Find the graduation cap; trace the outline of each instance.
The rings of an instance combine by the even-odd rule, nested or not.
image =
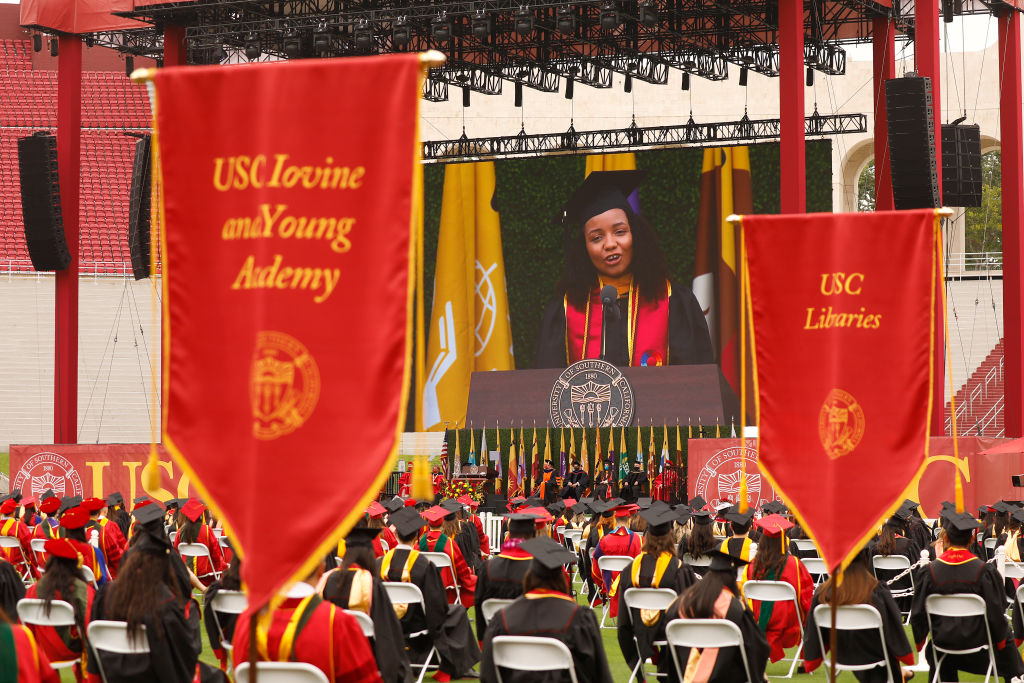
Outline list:
[[[38,506],[39,511],[51,516],[59,509],[61,502],[59,498],[55,496],[50,496],[52,497],[42,499]]]
[[[703,508],[707,503],[705,499],[701,496],[697,495],[688,502],[688,505],[691,510],[698,510]]]
[[[675,507],[673,511],[676,517],[676,521],[681,525],[685,525],[692,517],[692,513],[688,506],[684,504],[682,504]]]
[[[76,506],[66,510],[60,521],[60,526],[64,528],[72,530],[82,528],[89,522],[89,513],[84,507]]]
[[[377,518],[382,516],[386,512],[386,508],[377,501],[373,501],[366,507],[366,513],[372,518]]]
[[[658,536],[668,534],[672,529],[672,524],[677,520],[677,513],[670,509],[657,507],[643,510],[638,514],[648,523],[647,529],[650,534]]]
[[[194,523],[198,521],[206,511],[206,507],[196,499],[192,498],[187,501],[181,508],[181,511],[187,519]]]
[[[0,514],[9,515],[14,513],[17,507],[17,502],[13,498],[9,498],[0,503]]]
[[[392,514],[405,507],[405,501],[400,497],[396,496],[382,504],[386,511]]]
[[[359,527],[353,527],[347,534],[345,540],[347,546],[372,546],[372,542],[378,535],[383,530],[379,528]]]
[[[39,500],[41,501],[45,500],[49,498],[58,498],[52,489],[49,488],[40,495]]]
[[[1011,518],[1024,525],[1024,509],[1018,509],[1011,513]]]
[[[132,514],[138,524],[143,525],[152,523],[162,519],[164,515],[164,510],[158,504],[152,503],[136,508]]]
[[[711,525],[714,520],[709,512],[703,510],[699,510],[691,513],[690,517],[695,524],[700,525]]]
[[[567,507],[575,506],[578,502],[577,500],[570,497],[562,499],[562,503]]]
[[[748,564],[748,562],[738,557],[717,550],[713,550],[706,553],[711,558],[711,562],[709,566],[709,571],[728,571],[735,572],[744,566]]]
[[[739,506],[737,505],[730,508],[724,515],[725,519],[733,523],[740,525],[746,525],[750,523],[753,517],[753,510],[749,508],[746,512],[743,513],[739,512]]]
[[[637,499],[636,503],[641,510],[649,509],[652,506],[653,502],[652,498],[648,497],[641,497]]]
[[[16,503],[21,501],[23,495],[21,489],[15,489],[10,492],[9,497],[15,500]]]
[[[997,513],[1002,514],[1009,514],[1013,508],[1009,504],[1002,500],[996,502],[992,507]]]
[[[526,507],[518,509],[518,512],[524,514],[532,514],[537,518],[536,522],[538,526],[553,521],[554,517],[543,507]]]
[[[761,529],[766,536],[776,537],[782,535],[788,528],[793,528],[794,524],[780,515],[772,513],[755,521],[754,525]]]
[[[394,525],[399,536],[406,537],[410,537],[425,526],[426,523],[422,516],[412,508],[405,508],[393,514],[389,521]]]
[[[422,512],[422,517],[426,519],[431,526],[439,526],[447,515],[448,511],[443,507],[439,505],[435,505]]]
[[[22,499],[21,503],[23,507],[27,508],[30,507],[35,507],[37,501],[35,497],[30,496]]]
[[[777,500],[772,500],[762,506],[762,512],[766,514],[778,514],[780,515],[785,514],[789,511],[782,502]]]
[[[518,547],[532,556],[531,571],[536,573],[549,575],[561,573],[564,564],[576,561],[576,556],[560,544],[545,536],[541,536],[526,540]]]
[[[463,505],[459,502],[453,499],[446,499],[441,502],[440,506],[446,510],[451,513],[458,512],[463,509]]]
[[[546,507],[546,508],[552,515],[557,516],[566,509],[566,505],[563,501],[559,500],[551,504]]]
[[[544,507],[544,502],[540,497],[534,496],[526,498],[525,502],[528,507]]]
[[[954,511],[946,514],[945,518],[948,526],[958,531],[967,532],[979,528],[980,524],[975,518],[966,512],[958,513]]]
[[[106,505],[106,501],[99,498],[87,498],[89,499],[84,499],[81,505],[88,511],[92,513],[101,511]]]
[[[124,506],[125,502],[123,496],[120,492],[114,492],[107,497],[106,501],[109,506],[115,506],[119,505]]]
[[[594,513],[599,514],[604,517],[612,517],[616,506],[609,501],[595,501],[589,505],[594,512]]]
[[[43,548],[45,552],[50,555],[65,559],[76,560],[80,559],[80,555],[74,545],[66,538],[50,538],[45,541]]]
[[[525,513],[510,513],[504,516],[508,521],[508,530],[510,534],[520,535],[533,533],[538,517],[532,514],[526,514]]]
[[[174,509],[178,509],[183,505],[183,499],[177,498],[173,498],[165,501],[165,507],[167,510]],[[186,503],[188,499],[184,499]]]
[[[82,502],[82,498],[79,496],[66,496],[61,499],[60,509],[59,507],[58,512],[59,514],[63,514],[68,510],[77,506]]]
[[[137,498],[133,499],[133,504],[137,505],[138,504],[152,500],[148,497],[150,496],[142,495],[144,496],[135,497]]]
[[[643,171],[628,170],[630,171],[596,171],[591,173],[573,192],[563,207],[563,224],[568,226],[584,224],[591,218],[614,208],[630,211],[628,200],[629,195],[638,188],[646,175]]]

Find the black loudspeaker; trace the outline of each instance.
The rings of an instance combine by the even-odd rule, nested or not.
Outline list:
[[[134,278],[140,280],[150,276],[150,227],[151,205],[151,175],[150,171],[151,149],[151,139],[148,134],[137,140],[131,181],[128,236],[131,262]]]
[[[926,77],[909,76],[901,78],[887,80],[885,84],[887,115],[888,141],[894,202],[896,210],[939,207],[940,203],[933,117],[932,90],[930,79]]]
[[[941,125],[942,147],[942,192],[944,206],[967,207],[981,207],[982,193],[982,171],[980,129],[979,125],[959,125],[955,123]]]
[[[29,254],[34,268],[38,271],[53,271],[66,269],[71,261],[63,229],[57,165],[56,137],[46,132],[41,131],[30,136],[18,139],[18,151],[24,231]]]
[[[484,504],[480,507],[482,511],[488,511],[503,514],[507,511],[507,498],[504,496],[487,493],[485,496]]]

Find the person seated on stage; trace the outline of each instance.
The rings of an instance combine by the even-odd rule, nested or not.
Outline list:
[[[631,566],[621,573],[613,590],[613,598],[611,616],[617,617],[617,636],[620,648],[631,671],[638,662],[638,646],[644,659],[651,657],[655,649],[652,644],[659,629],[665,628],[660,624],[664,613],[645,610],[627,610],[624,593],[631,588],[659,588],[670,589],[679,594],[699,580],[691,567],[681,562],[675,555],[674,527],[677,513],[668,506],[661,503],[639,513],[648,523],[641,554],[635,558]]]
[[[126,622],[130,637],[144,637],[151,651],[146,654],[124,654],[102,651],[87,659],[90,681],[97,681],[99,669],[97,658],[109,680],[185,681],[226,682],[226,676],[219,669],[199,661],[202,646],[200,618],[200,608],[185,585],[186,593],[175,576],[171,557],[175,555],[162,527],[162,509],[154,505],[135,510],[140,527],[129,550],[124,556],[117,580],[100,586],[94,599],[89,621],[109,620]]]
[[[536,536],[536,516],[531,514],[509,513],[506,517],[508,524],[509,534],[502,547],[501,552],[488,560],[478,576],[474,600],[476,607],[476,631],[478,640],[482,642],[487,624],[481,608],[485,600],[492,598],[507,599],[517,598],[523,594],[523,581],[532,557],[519,547],[523,542]]]
[[[452,535],[458,534],[456,515],[439,505],[426,510],[423,514],[429,525],[428,531],[419,538],[418,549],[422,552],[440,552],[448,556],[451,561],[452,568],[441,569],[441,578],[445,585],[448,603],[454,605],[459,598],[465,607],[473,607],[473,594],[476,584],[476,576],[472,573]]]
[[[66,510],[60,517],[60,526],[64,537],[71,541],[83,558],[83,566],[87,567],[92,571],[98,587],[104,585],[109,579],[109,574],[105,557],[102,550],[90,544],[88,540],[86,527],[89,521],[89,512],[82,507],[77,506]]]
[[[432,480],[434,497],[435,499],[440,498],[447,484],[446,478],[438,466],[434,466],[432,472]]]
[[[571,596],[564,564],[574,561],[575,556],[550,538],[540,537],[523,541],[518,548],[533,558],[524,577],[523,584],[524,595],[500,611],[488,625],[484,637],[483,658],[480,669],[481,680],[485,683],[498,681],[493,658],[493,642],[495,637],[511,635],[541,636],[555,639],[565,644],[571,650],[576,679],[580,683],[611,683],[612,679],[596,617],[589,607],[577,604]],[[568,680],[543,673],[503,670],[501,677],[505,683]]]
[[[564,207],[565,270],[555,298],[549,302],[542,320],[534,367],[564,367],[581,359],[602,357],[616,366],[714,363],[714,354],[706,321],[699,303],[689,287],[673,287],[668,278],[668,270],[655,233],[644,217],[634,212],[627,198],[638,188],[645,174],[639,171],[592,172],[572,194]],[[611,311],[618,314],[603,330],[603,322],[611,317],[603,314],[602,289],[610,284],[615,287],[617,300]]]
[[[74,545],[67,539],[48,539],[44,545],[47,559],[44,572],[38,582],[29,586],[25,598],[44,600],[46,610],[50,609],[53,600],[68,602],[74,610],[75,625],[58,627],[34,625],[29,626],[37,642],[51,662],[64,662],[72,660],[82,660],[74,666],[76,680],[82,680],[82,669],[86,654],[83,645],[95,592],[91,584],[86,582],[80,571],[80,556]]]
[[[38,505],[38,509],[44,516],[40,523],[34,528],[32,538],[55,538],[59,537],[59,520],[56,514],[60,506],[60,498],[51,493],[48,497],[44,493]]]
[[[221,670],[226,672],[229,666],[227,650],[221,646],[221,636],[218,630],[218,622],[223,633],[223,640],[229,643],[233,642],[233,636],[239,614],[216,611],[209,607],[219,591],[242,591],[240,572],[241,560],[235,554],[227,568],[220,579],[213,582],[205,589],[204,598],[203,624],[212,650],[220,663]]]
[[[614,519],[614,529],[601,538],[594,553],[592,573],[594,581],[602,595],[608,595],[613,582],[618,578],[619,573],[615,572],[600,570],[600,558],[605,555],[629,556],[635,558],[641,553],[642,543],[642,536],[628,529],[628,521],[632,511],[632,505],[618,505],[613,509]]]
[[[968,550],[980,525],[969,513],[957,513],[955,508],[944,512],[945,550],[933,561],[918,570],[915,576],[915,589],[910,616],[910,623],[918,650],[922,648],[930,630],[925,608],[927,597],[936,594],[968,593],[982,596],[987,608],[986,618],[993,645],[998,675],[1008,681],[1014,676],[1020,676],[1024,671],[1021,655],[1012,642],[1012,635],[1004,615],[1006,602],[1002,578],[994,564],[984,562]],[[984,624],[980,618],[956,618],[933,615],[931,637],[936,645],[950,649],[963,650],[988,643]],[[930,646],[925,653],[930,667],[929,681],[937,676],[942,681],[958,680],[958,672],[984,673],[989,664],[986,650],[971,654],[946,656],[938,673]]]
[[[3,672],[10,676],[10,680],[20,683],[61,683],[61,678],[58,672],[53,669],[44,649],[40,647],[32,633],[27,627],[17,624],[0,610],[0,650],[3,654]]]
[[[553,466],[551,459],[547,457],[544,461],[543,469],[541,475],[541,481],[537,489],[536,494],[543,502],[545,506],[549,505],[555,501],[561,488],[558,476]]]
[[[620,487],[620,496],[628,502],[635,502],[641,497],[646,495],[649,491],[649,482],[647,474],[642,463],[634,462],[632,471],[629,473]]]
[[[753,542],[749,536],[753,520],[753,509],[748,508],[747,512],[740,513],[738,503],[728,510],[724,515],[730,526],[731,536],[723,541],[719,549],[720,551],[750,562]]]
[[[407,461],[405,464],[405,469],[399,477],[398,483],[399,489],[398,496],[405,498],[407,498],[411,496],[413,461]]]
[[[870,551],[865,546],[845,570],[838,586],[831,576],[814,594],[804,631],[804,669],[809,672],[815,670],[822,662],[830,646],[829,623],[817,624],[813,611],[820,603],[838,606],[865,604],[874,607],[881,617],[883,635],[888,657],[888,673],[881,667],[852,673],[862,683],[883,683],[887,681],[902,681],[913,676],[913,672],[901,670],[900,661],[909,666],[914,666],[914,653],[907,638],[900,612],[888,589],[876,579],[872,572]],[[874,630],[860,631],[838,630],[836,636],[836,661],[841,664],[856,665],[883,660],[882,643]],[[823,653],[815,628],[821,628],[825,649]]]
[[[232,657],[235,668],[244,662],[303,662],[315,666],[333,683],[377,683],[382,680],[370,644],[355,618],[319,596],[314,587],[323,573],[324,565],[321,561],[307,578],[293,584],[279,597],[283,599],[276,608],[249,609],[239,617],[235,628]],[[250,652],[250,630],[255,620],[255,652]]]
[[[884,556],[901,555],[907,558],[911,565],[919,562],[921,549],[913,541],[906,537],[906,518],[910,515],[901,508],[883,524],[878,539],[869,544],[868,548],[872,556]],[[890,591],[907,591],[913,588],[911,577],[908,573],[891,584],[887,582],[893,579],[903,571],[895,570],[876,569],[874,574],[889,587]],[[911,598],[908,596],[895,599],[903,612],[909,611]]]
[[[376,557],[382,556],[386,551],[381,542],[386,543],[388,549],[394,547],[398,542],[393,532],[384,522],[384,514],[388,511],[385,507],[377,501],[372,501],[366,509],[366,525],[368,528],[379,529],[380,533],[378,537],[374,539],[374,552]]]
[[[682,538],[677,549],[678,556],[685,562],[689,557],[696,559],[708,557],[710,552],[715,549],[718,544],[715,539],[712,530],[713,519],[707,511],[701,510],[690,515],[691,528],[688,534]],[[694,571],[702,577],[707,570],[706,566],[693,565]]]
[[[802,634],[801,624],[805,622],[814,592],[814,583],[803,563],[788,552],[788,542],[784,533],[793,524],[779,515],[769,515],[753,522],[762,532],[756,555],[752,562],[746,566],[744,581],[756,580],[785,582],[792,586],[799,602],[798,608],[791,602],[770,602],[752,601],[752,609],[758,625],[765,633],[771,649],[771,662],[777,661],[785,656],[784,649],[799,644]]]
[[[748,563],[740,559],[712,549],[708,554],[711,558],[711,563],[702,580],[698,581],[670,605],[662,622],[666,624],[673,619],[727,619],[738,626],[742,634],[748,669],[744,671],[742,658],[736,647],[697,649],[679,648],[674,652],[678,660],[678,669],[671,656],[660,656],[658,663],[658,673],[667,674],[667,680],[674,683],[684,680],[682,672],[686,674],[685,681],[706,681],[710,683],[734,683],[738,681],[763,682],[770,649],[764,633],[759,629],[754,617],[743,600],[736,582],[737,573]],[[656,639],[664,640],[663,629]]]
[[[105,557],[111,580],[115,579],[122,556],[127,546],[127,542],[117,524],[113,524],[108,519],[100,517],[100,512],[107,507],[105,500],[98,498],[90,498],[83,500],[82,507],[89,512],[90,518],[86,528],[87,536],[91,537],[93,530],[97,535],[97,542]]]
[[[22,548],[5,548],[1,551],[3,556],[21,573],[27,572],[34,577],[38,576],[36,565],[31,554],[31,535],[26,525],[14,516],[17,509],[17,502],[12,498],[7,498],[0,506],[0,536],[15,537],[19,542]]]
[[[173,543],[176,551],[182,543],[199,544],[205,546],[209,551],[210,557],[189,557],[186,565],[205,587],[212,583],[216,578],[214,572],[220,573],[224,570],[225,566],[219,540],[207,523],[207,511],[205,506],[194,498],[188,500],[181,508],[181,525]]]
[[[449,605],[439,571],[426,557],[422,557],[417,549],[425,520],[414,509],[406,508],[390,516],[400,543],[376,563],[382,581],[414,583],[420,590],[424,599],[423,605],[393,604],[406,638],[410,661],[416,664],[425,660],[432,646],[436,648],[440,659],[440,671],[433,677],[443,683],[453,678],[461,678],[479,662],[480,650],[470,627],[467,613],[463,605]],[[408,637],[424,631],[428,632],[426,636]]]
[[[403,632],[390,600],[376,571],[376,561],[372,543],[378,536],[380,529],[358,526],[350,530],[346,538],[342,565],[338,568],[325,573],[319,582],[318,591],[322,597],[340,608],[363,612],[370,617],[374,624],[374,636],[370,642],[382,679],[387,683],[404,683],[412,674],[405,646]]]
[[[605,470],[600,470],[595,475],[593,487],[593,497],[598,500],[611,500],[614,495],[614,483],[609,472]]]
[[[583,470],[579,459],[573,458],[571,462],[571,469],[565,480],[565,484],[560,493],[560,497],[565,498],[570,497],[579,500],[585,496],[590,486],[590,477],[588,473]]]

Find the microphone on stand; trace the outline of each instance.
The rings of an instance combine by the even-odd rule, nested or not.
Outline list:
[[[606,355],[606,339],[608,323],[618,322],[620,317],[620,313],[617,302],[618,294],[614,285],[608,284],[603,287],[600,294],[603,314],[601,346],[601,360],[607,360]]]

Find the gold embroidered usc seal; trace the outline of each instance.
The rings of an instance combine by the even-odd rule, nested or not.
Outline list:
[[[834,388],[829,393],[819,412],[818,427],[820,441],[825,451],[831,459],[837,459],[853,451],[863,438],[866,423],[862,407],[850,393]]]
[[[254,420],[253,431],[255,437],[262,440],[272,440],[295,431],[309,418],[316,406],[320,391],[320,375],[316,362],[301,342],[285,333],[273,331],[262,331],[257,337],[252,363],[250,381],[250,395]]]

